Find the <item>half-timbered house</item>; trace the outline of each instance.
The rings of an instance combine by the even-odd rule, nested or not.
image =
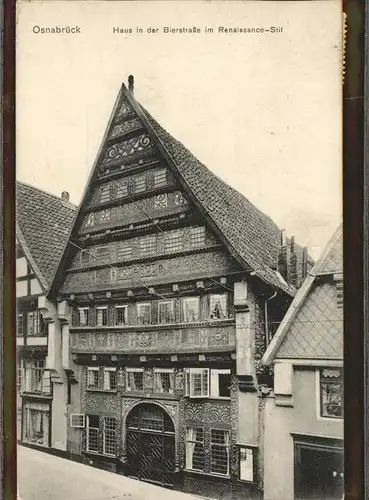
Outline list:
[[[67,409],[67,448],[71,454],[81,456],[91,464],[144,480],[218,498],[255,497],[262,491],[263,445],[262,399],[258,396],[271,374],[261,366],[261,358],[277,324],[281,319],[310,264],[306,253],[292,241],[288,241],[271,219],[260,211],[242,195],[219,179],[167,132],[136,100],[131,77],[128,86],[122,85],[49,294],[49,300],[57,304],[64,369],[73,374],[76,383],[71,386]]]

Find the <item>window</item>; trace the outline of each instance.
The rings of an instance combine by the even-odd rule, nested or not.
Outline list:
[[[117,385],[116,382],[116,368],[114,367],[105,367],[104,370],[104,390],[112,390],[112,391],[116,390]]]
[[[94,225],[95,223],[95,215],[94,213],[90,213],[86,218],[85,225],[86,227],[90,227]]]
[[[203,428],[186,428],[186,468],[190,470],[204,471],[205,465],[204,435],[204,431]]]
[[[108,311],[106,306],[102,307],[97,307],[96,310],[96,326],[106,326],[108,322]]]
[[[139,193],[145,191],[146,187],[146,176],[144,175],[139,175],[141,176],[136,176],[134,179],[134,191],[135,193]]]
[[[174,388],[174,369],[158,369],[154,368],[154,392],[159,393],[173,394]]]
[[[34,360],[32,365],[30,367],[30,382],[29,391],[34,393],[49,394],[51,393],[51,385],[50,372],[45,369],[45,359],[40,359],[38,360]]]
[[[144,372],[143,368],[128,368],[126,369],[127,381],[127,391],[143,391],[144,387]]]
[[[182,299],[182,310],[183,322],[195,322],[199,320],[199,297],[193,297],[189,298],[186,298]]]
[[[110,186],[108,185],[104,185],[106,186],[101,186],[100,191],[100,203],[104,203],[109,201],[110,199]]]
[[[109,455],[116,455],[116,419],[111,417],[103,417],[103,453]]]
[[[117,257],[118,261],[123,261],[132,257],[132,246],[130,241],[125,241],[120,243],[117,249]]]
[[[42,446],[49,446],[49,428],[50,426],[49,409],[40,404],[34,403],[29,403],[25,406],[24,419],[24,440]]]
[[[191,368],[185,370],[185,381],[186,395],[190,397],[195,398],[209,397],[209,368]]]
[[[239,452],[240,475],[240,479],[245,481],[254,482],[254,449],[245,447],[240,447]]]
[[[17,334],[18,336],[22,336],[24,332],[24,317],[23,313],[18,313],[17,318]]]
[[[231,380],[230,369],[225,369],[221,370],[215,369],[211,369],[210,378],[210,389],[211,397],[217,398],[218,397],[230,397],[230,382]]]
[[[87,388],[90,389],[97,389],[99,386],[99,368],[97,367],[88,367],[87,370]]]
[[[142,304],[137,304],[137,320],[138,324],[142,325],[145,324],[150,324],[151,322],[151,304],[149,303],[140,303]]]
[[[86,267],[90,265],[90,254],[88,250],[82,250],[80,253],[80,263],[81,267]]]
[[[183,232],[181,231],[174,231],[167,233],[165,236],[165,252],[175,252],[183,250]]]
[[[156,237],[154,236],[147,236],[149,237],[140,238],[139,241],[139,251],[141,255],[147,255],[152,254],[155,252],[156,248]]]
[[[78,309],[78,326],[88,326],[89,324],[89,308],[87,307],[81,307],[79,308]]]
[[[162,208],[166,208],[168,203],[167,202],[167,195],[165,192],[164,194],[160,194],[155,197],[154,208],[158,209]]]
[[[322,417],[337,418],[343,418],[343,388],[342,369],[338,368],[328,368],[320,370],[320,412]]]
[[[128,192],[128,184],[126,180],[122,180],[122,181],[117,182],[117,196],[118,198],[122,197],[127,196]]]
[[[104,210],[99,213],[100,217],[100,223],[102,224],[106,223],[110,221],[110,209],[105,209],[107,210]]]
[[[86,432],[86,450],[90,452],[99,452],[99,427],[100,421],[99,416],[93,415],[88,415],[86,421],[87,419]]]
[[[191,246],[192,248],[196,248],[201,247],[205,245],[205,227],[193,227],[195,228],[190,228],[190,240]]]
[[[83,414],[71,414],[70,417],[70,427],[77,428],[84,428],[85,426],[85,415]]]
[[[214,473],[224,475],[229,475],[229,432],[222,430],[217,430],[211,429],[211,450],[210,469],[211,473]]]
[[[27,313],[27,335],[31,336],[35,336],[40,335],[44,333],[43,324],[43,320],[42,315],[40,310],[36,310]]]
[[[102,246],[96,248],[96,254],[95,252],[96,258],[96,260],[101,262],[102,263],[109,263],[110,261],[110,251],[109,246]]]
[[[153,176],[153,180],[154,186],[155,188],[163,186],[165,186],[167,182],[166,171],[166,169],[162,169],[154,171]]]
[[[227,294],[213,294],[211,295],[210,296],[210,318],[213,319],[222,319],[227,318]]]
[[[127,324],[128,323],[128,319],[127,315],[128,311],[128,306],[126,305],[122,305],[118,306],[115,306],[115,325],[118,326],[122,326]]]
[[[174,304],[172,300],[168,300],[170,301],[159,301],[158,306],[158,313],[159,311],[158,317],[159,323],[170,323],[174,322]]]
[[[24,384],[23,381],[23,375],[24,371],[23,366],[23,362],[21,359],[19,363],[17,366],[17,370],[16,377],[17,375],[16,382],[16,389],[18,393],[22,391],[23,389]]]

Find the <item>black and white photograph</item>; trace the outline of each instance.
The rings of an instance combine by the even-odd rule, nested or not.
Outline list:
[[[300,2],[153,1],[149,2],[53,2],[19,1],[17,10],[16,207],[17,482],[18,500],[206,499],[225,500],[344,500],[343,324],[342,191],[342,83],[343,35],[341,1]]]

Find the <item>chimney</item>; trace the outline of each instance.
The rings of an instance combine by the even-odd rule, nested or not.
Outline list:
[[[70,196],[68,192],[67,191],[63,191],[61,194],[61,199],[66,202],[69,202]]]
[[[128,80],[128,87],[129,91],[133,94],[134,92],[134,77],[133,75],[129,75]]]
[[[290,242],[290,265],[289,263],[290,269],[290,284],[294,286],[296,289],[298,286],[297,265],[297,258],[295,250],[295,240],[294,236],[292,236]]]
[[[285,233],[285,229],[281,230],[281,243],[279,252],[278,257],[278,261],[277,268],[282,277],[287,281],[288,277],[287,251],[286,238]]]

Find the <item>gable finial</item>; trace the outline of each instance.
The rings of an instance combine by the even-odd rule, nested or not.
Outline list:
[[[128,87],[129,91],[133,94],[134,92],[134,77],[133,75],[129,75],[128,80]]]

